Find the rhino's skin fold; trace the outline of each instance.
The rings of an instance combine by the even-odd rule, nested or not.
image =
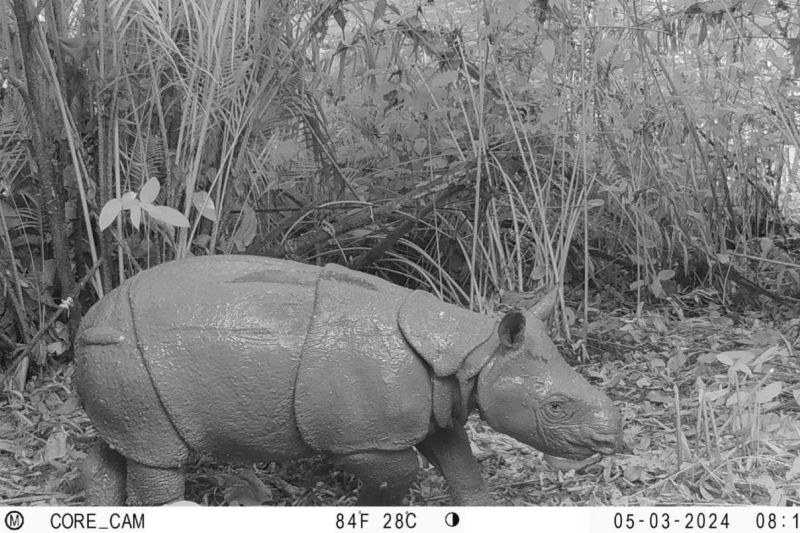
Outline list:
[[[166,263],[132,277],[93,306],[83,319],[76,344],[75,383],[85,409],[102,437],[87,457],[85,468],[87,505],[157,505],[183,499],[183,467],[194,455],[229,464],[292,459],[322,453],[332,455],[337,465],[357,475],[362,481],[359,504],[399,505],[416,477],[418,450],[443,472],[457,505],[491,504],[463,426],[469,411],[475,407],[493,428],[574,465],[598,453],[610,455],[621,448],[621,416],[614,404],[565,362],[548,336],[543,322],[553,309],[552,293],[527,312],[511,311],[501,320],[447,304],[423,291],[411,291],[378,278],[336,265],[317,267],[284,260],[243,256],[204,256]]]

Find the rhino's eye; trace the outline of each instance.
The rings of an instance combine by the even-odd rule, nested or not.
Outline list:
[[[551,418],[556,419],[562,418],[567,416],[567,411],[566,406],[564,400],[559,398],[560,399],[553,399],[546,402],[545,407],[547,413]]]

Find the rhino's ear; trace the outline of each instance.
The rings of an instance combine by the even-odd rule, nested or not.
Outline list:
[[[557,288],[554,288],[544,296],[534,305],[527,311],[532,314],[532,315],[543,321],[547,320],[551,315],[554,309],[558,293]]]
[[[506,349],[512,350],[516,350],[523,344],[525,336],[525,330],[526,320],[524,314],[518,311],[511,311],[505,315],[498,325],[497,333],[501,343]]]

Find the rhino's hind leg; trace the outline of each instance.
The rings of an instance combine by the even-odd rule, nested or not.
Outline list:
[[[147,466],[132,460],[128,460],[127,467],[127,483],[128,495],[127,504],[144,506],[161,505],[184,499],[185,479],[183,471],[177,468],[160,468]]]
[[[396,451],[376,451],[350,454],[336,457],[335,462],[336,466],[355,475],[361,480],[362,484],[359,490],[358,504],[365,506],[383,506],[400,505],[403,499],[408,493],[411,484],[417,479],[418,462],[416,452],[412,449]]]
[[[126,498],[126,459],[117,452],[111,449],[106,442],[98,439],[90,450],[85,460],[83,468],[83,476],[85,492],[85,504],[92,506],[119,506],[124,505]]]

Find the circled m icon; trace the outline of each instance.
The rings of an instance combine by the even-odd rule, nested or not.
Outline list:
[[[20,512],[16,511],[9,511],[6,515],[4,521],[6,527],[10,530],[14,531],[19,530],[23,526],[24,522],[24,517]]]

